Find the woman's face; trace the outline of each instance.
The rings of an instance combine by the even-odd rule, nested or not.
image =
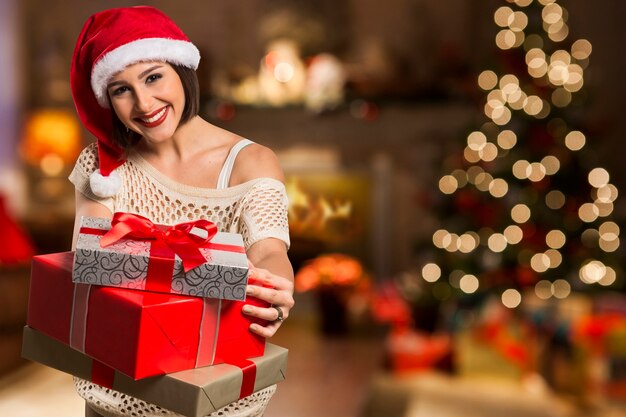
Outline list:
[[[138,133],[148,141],[156,143],[169,140],[178,128],[185,105],[185,97],[183,87],[179,76],[169,64],[164,62],[141,62],[129,66],[112,77],[107,86],[107,91],[109,95],[112,107],[121,122],[130,129]]]

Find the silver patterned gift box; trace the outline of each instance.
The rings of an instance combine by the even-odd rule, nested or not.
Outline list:
[[[229,300],[245,300],[245,291],[248,280],[248,261],[243,247],[243,239],[240,234],[219,232],[211,239],[209,247],[198,248],[206,262],[186,272],[179,256],[172,254],[173,259],[164,259],[160,256],[151,254],[152,241],[130,238],[121,240],[107,247],[102,247],[100,241],[105,233],[111,228],[111,219],[91,217],[82,217],[80,230],[76,246],[72,277],[73,282],[188,295]],[[166,267],[160,266],[159,262],[173,265]],[[150,274],[148,271],[151,262]]]

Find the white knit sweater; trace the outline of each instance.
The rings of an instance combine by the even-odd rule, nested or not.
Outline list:
[[[125,164],[118,168],[122,181],[122,187],[114,197],[104,199],[94,195],[90,189],[89,176],[98,166],[97,147],[93,143],[83,150],[69,178],[79,192],[89,198],[99,202],[114,212],[129,212],[144,216],[159,224],[170,225],[186,221],[205,219],[215,223],[219,230],[242,234],[246,249],[256,242],[266,238],[278,238],[290,246],[287,216],[288,202],[284,185],[279,181],[269,178],[259,178],[234,186],[221,189],[200,188],[178,183],[160,172],[135,152],[131,151]],[[75,385],[78,392],[94,410],[106,417],[129,416],[156,417],[172,417],[180,415],[151,404],[75,377]],[[261,416],[276,388],[272,386],[212,413],[211,417],[223,416],[250,417]]]

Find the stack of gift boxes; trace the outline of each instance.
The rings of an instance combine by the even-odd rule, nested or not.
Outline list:
[[[22,353],[24,357],[190,417],[204,416],[230,403],[283,380],[286,372],[287,350],[270,344],[248,330],[253,319],[241,313],[243,302],[263,306],[263,301],[245,297],[248,280],[248,264],[241,235],[230,233],[216,233],[212,223],[201,221],[167,228],[153,224],[140,216],[123,214],[114,218],[113,228],[109,219],[83,217],[75,251],[33,257],[27,324],[25,329]]]

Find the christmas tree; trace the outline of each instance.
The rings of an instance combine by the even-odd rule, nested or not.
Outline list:
[[[494,12],[494,21],[499,28],[495,40],[498,50],[498,64],[477,76],[477,84],[483,94],[484,123],[467,134],[462,150],[447,159],[438,185],[440,193],[438,215],[441,219],[440,229],[434,232],[429,250],[422,248],[421,278],[426,291],[438,301],[451,300],[477,306],[487,297],[498,296],[504,306],[514,309],[521,305],[525,297],[562,300],[576,293],[591,293],[622,286],[622,272],[617,261],[620,244],[619,227],[611,218],[618,190],[610,181],[609,173],[600,164],[591,148],[593,140],[586,132],[582,115],[585,72],[593,46],[586,39],[570,40],[566,9],[555,0],[508,0]]]

